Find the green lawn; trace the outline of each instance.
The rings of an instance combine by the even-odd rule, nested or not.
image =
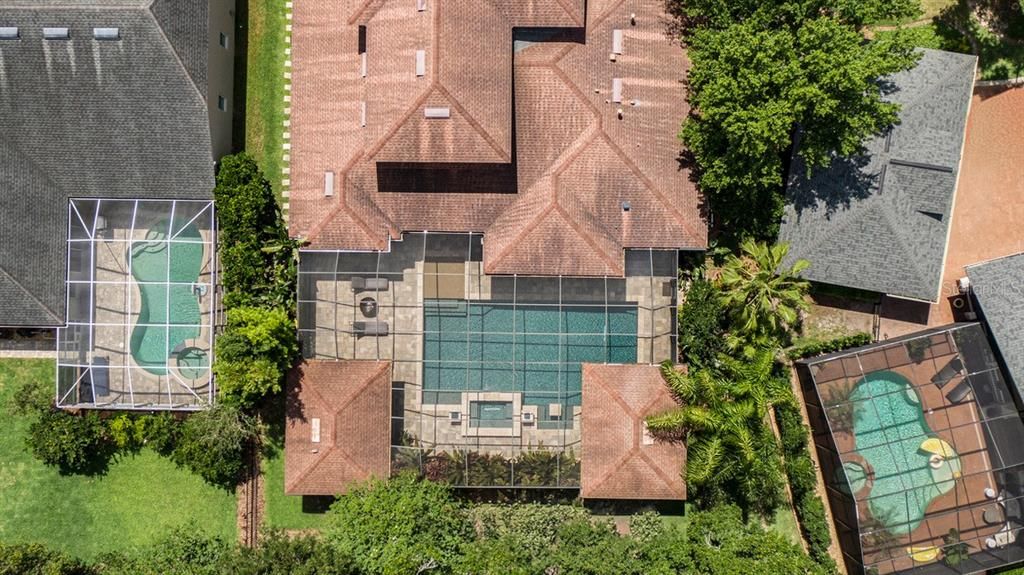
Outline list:
[[[233,541],[236,537],[235,495],[207,485],[198,477],[150,451],[112,463],[106,475],[94,477],[64,476],[35,460],[25,447],[24,436],[28,423],[25,419],[8,415],[7,404],[16,383],[26,380],[37,380],[51,388],[54,384],[53,360],[6,360],[0,360],[0,468],[0,540],[7,542],[41,542],[88,559],[102,552],[151,543],[172,528],[192,522],[209,532]]]
[[[284,119],[284,84],[286,37],[285,0],[249,0],[248,50],[246,86],[246,126],[245,149],[252,155],[263,172],[270,181],[277,196],[281,200],[281,192]]]

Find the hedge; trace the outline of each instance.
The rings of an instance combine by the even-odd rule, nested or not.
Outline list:
[[[785,468],[793,498],[795,510],[799,520],[802,534],[806,542],[810,556],[825,568],[833,572],[837,569],[829,552],[831,537],[823,502],[819,499],[816,491],[817,481],[817,471],[809,451],[808,428],[804,425],[802,415],[795,398],[774,405],[784,458]]]
[[[872,336],[865,332],[860,332],[855,334],[824,341],[816,342],[795,346],[791,348],[787,351],[787,357],[791,360],[796,360],[814,356],[866,345],[872,342]]]

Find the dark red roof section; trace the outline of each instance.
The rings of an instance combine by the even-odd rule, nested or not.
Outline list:
[[[658,366],[635,365],[582,364],[582,424],[581,497],[595,499],[682,500],[686,498],[686,486],[681,474],[686,460],[686,448],[680,443],[655,440],[645,432],[644,421],[646,416],[672,409],[676,405],[663,380]]]
[[[391,362],[365,361],[333,361],[307,360],[292,371],[287,390],[287,419],[285,437],[285,493],[298,495],[335,495],[343,493],[351,483],[375,477],[386,478],[390,471],[390,422]],[[319,420],[320,442],[313,442],[314,419]]]
[[[312,249],[384,249],[404,231],[484,232],[484,270],[496,274],[624,275],[624,248],[704,249],[707,234],[699,195],[680,159],[679,125],[688,113],[683,82],[689,63],[681,46],[666,35],[663,0],[488,0],[473,2],[425,0],[426,10],[417,11],[417,1],[322,0],[296,3],[293,14],[290,233],[307,239]],[[511,165],[516,193],[480,193],[479,180],[466,178],[462,189],[440,194],[380,190],[378,163]],[[584,37],[513,47],[512,28],[560,28]],[[366,26],[366,76],[358,48],[359,26]],[[427,106],[449,108],[448,119],[424,118]],[[326,171],[335,173],[334,194],[328,198],[324,191]],[[613,80],[621,80],[622,103],[612,102]],[[622,35],[622,53],[611,57],[616,29]],[[416,76],[417,53],[423,50],[424,76]]]

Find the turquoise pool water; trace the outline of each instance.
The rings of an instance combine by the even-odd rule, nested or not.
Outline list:
[[[851,401],[855,402],[853,428],[857,451],[874,472],[872,487],[868,495],[868,506],[874,518],[882,522],[891,533],[898,535],[910,533],[919,525],[929,504],[937,497],[954,488],[953,472],[959,471],[959,462],[955,457],[944,462],[938,470],[929,466],[930,454],[920,449],[922,442],[933,434],[926,421],[916,391],[906,378],[896,372],[880,371],[866,375],[855,387],[851,395]]]
[[[170,354],[180,343],[200,336],[201,316],[198,297],[193,292],[192,283],[197,282],[202,268],[204,246],[200,243],[178,243],[166,241],[168,221],[163,221],[153,226],[146,234],[146,240],[132,242],[129,248],[132,259],[132,275],[138,284],[141,296],[139,317],[130,337],[130,350],[136,363],[152,374],[165,376],[167,363],[174,364]],[[206,355],[191,354],[182,361],[188,366],[187,378],[209,367]],[[201,240],[200,231],[190,223],[174,239]]]
[[[637,355],[637,310],[635,306],[613,307],[596,306],[560,307],[556,305],[527,308],[492,302],[480,303],[455,300],[424,300],[424,343],[423,386],[425,403],[459,403],[457,392],[465,391],[523,392],[523,403],[539,406],[539,416],[544,420],[548,404],[561,402],[566,407],[580,405],[581,362],[635,363]]]

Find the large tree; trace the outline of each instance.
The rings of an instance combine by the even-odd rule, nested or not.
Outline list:
[[[797,152],[811,170],[827,166],[835,155],[848,156],[859,151],[865,139],[881,132],[897,121],[898,107],[884,100],[885,85],[879,79],[914,65],[918,56],[900,34],[869,42],[858,30],[865,23],[881,17],[901,17],[912,13],[910,0],[887,2],[879,0],[823,0],[760,2],[752,0],[700,0],[676,7],[692,64],[689,74],[689,98],[692,110],[680,136],[693,156],[702,188],[708,196],[719,227],[735,238],[752,237],[771,240],[776,235],[783,204],[783,180],[796,134],[802,134]]]

